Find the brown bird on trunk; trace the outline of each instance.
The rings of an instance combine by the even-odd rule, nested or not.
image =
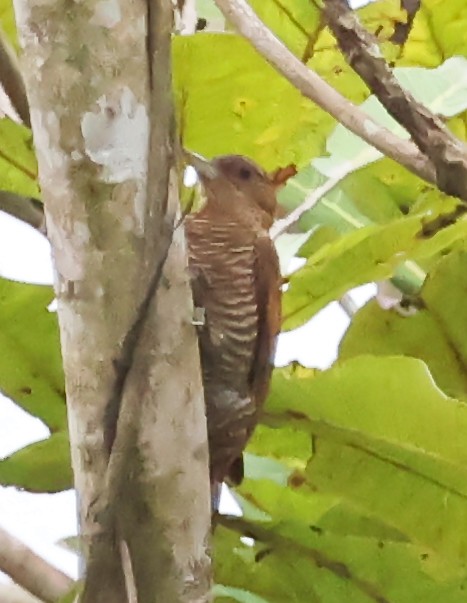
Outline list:
[[[186,217],[186,231],[189,253],[189,268],[195,308],[204,312],[204,319],[198,330],[207,419],[213,509],[217,510],[221,483],[227,478],[232,483],[239,483],[243,476],[242,452],[258,421],[258,414],[268,392],[277,337],[280,329],[281,285],[278,257],[268,233],[277,211],[276,190],[282,183],[296,171],[291,167],[280,169],[269,175],[253,162],[241,156],[229,155],[218,157],[209,162],[193,156],[190,161],[198,172],[206,197],[206,202],[202,209]]]

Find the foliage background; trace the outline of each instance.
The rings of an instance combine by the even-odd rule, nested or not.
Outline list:
[[[341,343],[337,360],[327,371],[295,364],[276,370],[263,421],[248,448],[245,481],[235,494],[244,515],[224,519],[216,534],[214,548],[218,599],[251,603],[294,601],[334,603],[409,603],[420,597],[429,602],[463,602],[467,585],[467,444],[466,303],[467,275],[466,222],[462,217],[453,223],[438,217],[455,209],[457,203],[364,144],[292,88],[234,33],[209,31],[174,39],[175,89],[180,130],[185,146],[208,157],[225,152],[246,154],[269,169],[293,161],[301,170],[282,192],[281,201],[288,210],[299,205],[316,186],[346,168],[349,174],[299,222],[300,233],[282,236],[277,242],[283,259],[296,255],[304,265],[291,275],[284,299],[284,331],[298,328],[356,286],[388,280],[398,293],[371,301],[355,314]],[[71,487],[63,383],[55,318],[47,309],[53,297],[49,287],[0,280],[0,326],[3,354],[0,358],[0,389],[16,404],[43,423],[50,436],[0,460],[0,482],[35,492],[57,492]],[[375,34],[401,82],[436,113],[443,115],[455,135],[466,139],[467,113],[467,9],[464,0],[424,0],[404,45],[390,42],[395,26],[407,18],[396,0],[379,0],[359,11],[364,24]],[[295,0],[252,0],[253,7],[289,48],[337,89],[396,132],[404,134],[345,63],[323,21],[318,3]],[[39,196],[30,131],[7,118],[0,120],[0,189],[28,196]],[[0,17],[4,31],[16,46],[10,2],[1,0]],[[220,19],[209,2],[200,2],[200,14],[210,20]]]

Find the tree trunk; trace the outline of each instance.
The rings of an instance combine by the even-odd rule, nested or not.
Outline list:
[[[47,230],[52,246],[66,388],[75,483],[79,499],[82,537],[87,551],[87,573],[82,601],[119,603],[129,601],[165,603],[207,601],[210,581],[207,548],[210,519],[205,416],[196,337],[192,324],[192,303],[187,279],[185,245],[182,227],[173,231],[178,205],[177,179],[174,167],[170,58],[172,7],[170,0],[151,3],[102,1],[69,4],[68,0],[45,3],[41,0],[14,0],[23,53],[23,65],[46,214]]]

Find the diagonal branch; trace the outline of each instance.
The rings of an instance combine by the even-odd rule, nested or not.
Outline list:
[[[437,183],[434,167],[430,160],[421,153],[414,143],[402,139],[378,124],[356,106],[341,95],[331,86],[301,62],[265,25],[258,17],[245,0],[215,0],[217,5],[224,15],[267,61],[288,80],[305,96],[312,100],[355,134],[376,148],[382,153],[400,163],[412,172],[429,182]]]
[[[13,107],[22,121],[26,126],[30,127],[29,105],[23,80],[19,67],[17,58],[13,50],[10,46],[2,30],[0,28],[0,84],[4,89]]]
[[[304,201],[288,214],[285,218],[277,220],[270,229],[270,236],[275,239],[287,231],[292,226],[298,222],[304,214],[310,210],[328,193],[333,189],[344,179],[350,174],[363,167],[369,164],[366,160],[360,164],[352,163],[346,164],[330,178],[322,184],[317,187],[306,197]]]
[[[26,545],[0,527],[0,570],[4,572],[14,580],[14,582],[44,602],[53,603],[68,593],[74,584],[73,580],[59,570],[52,566],[26,546]]]
[[[7,191],[0,191],[0,211],[4,212],[18,219],[34,228],[43,234],[45,234],[45,222],[42,204],[31,198],[26,198]]]
[[[434,166],[436,173],[436,183],[440,189],[449,194],[467,201],[467,146],[447,129],[442,120],[423,105],[414,99],[412,95],[402,88],[385,61],[377,45],[377,41],[361,25],[356,15],[349,7],[347,0],[326,0],[324,9],[329,25],[337,40],[340,47],[348,62],[370,88],[391,115],[407,130],[418,147]]]
[[[0,583],[0,600],[3,603],[41,603],[41,601],[20,587],[13,583],[9,583],[3,584]]]

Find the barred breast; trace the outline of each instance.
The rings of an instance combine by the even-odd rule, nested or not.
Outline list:
[[[206,405],[211,464],[211,479],[222,481],[229,467],[243,449],[256,422],[256,409],[252,399],[250,378],[258,331],[258,316],[254,269],[255,263],[255,234],[240,231],[237,223],[226,221],[213,224],[200,216],[192,215],[187,218],[186,231],[189,250],[189,266],[195,306],[204,309],[205,321],[198,331]]]

